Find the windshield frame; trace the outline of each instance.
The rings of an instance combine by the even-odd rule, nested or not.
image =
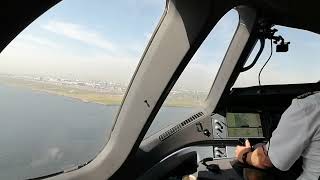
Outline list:
[[[138,148],[145,134],[151,123],[173,86],[192,57],[211,30],[222,16],[237,5],[232,3],[228,4],[222,3],[223,8],[219,7],[214,7],[217,9],[211,9],[212,1],[205,1],[200,3],[195,1],[189,2],[167,0],[163,15],[146,48],[130,83],[117,115],[111,133],[107,138],[108,142],[96,158],[84,165],[80,165],[75,169],[60,172],[40,178],[60,179],[103,179],[112,177],[116,171],[120,173],[123,169],[123,164],[128,162]],[[246,44],[251,30],[246,26],[247,20],[253,20],[244,15],[243,19],[240,18],[239,25],[219,71],[217,77],[220,73],[221,69],[232,57],[238,60],[237,55],[240,57],[240,53],[242,49]],[[215,107],[214,103],[216,103],[220,96],[211,99],[217,79],[216,78],[204,107],[208,110]],[[158,69],[165,70],[160,72],[157,76],[153,76],[154,71]],[[189,14],[194,13],[200,18],[195,18]],[[231,45],[240,42],[236,47]],[[232,51],[240,47],[240,51]],[[231,68],[226,71],[232,73]],[[194,11],[189,11],[190,9],[195,8]],[[217,16],[211,17],[212,13]],[[163,62],[159,60],[167,59]],[[238,61],[233,61],[230,63],[235,63]],[[166,41],[160,41],[166,38]],[[148,100],[146,104],[144,100]]]

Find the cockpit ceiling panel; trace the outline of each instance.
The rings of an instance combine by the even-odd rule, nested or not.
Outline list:
[[[49,9],[56,4],[62,0],[29,0],[25,1],[17,0],[2,0],[0,3],[0,21],[1,25],[0,32],[0,53],[19,33],[38,17]]]
[[[318,13],[319,9],[320,1],[312,0],[308,1],[294,0],[251,0],[246,3],[250,6],[252,6],[258,10],[258,16],[263,17],[270,20],[274,24],[303,29],[311,31],[316,33],[320,33],[320,23],[317,22],[319,17]]]

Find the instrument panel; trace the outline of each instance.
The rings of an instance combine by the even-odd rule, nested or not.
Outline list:
[[[258,113],[226,113],[226,117],[222,116],[218,114],[213,114],[212,117],[212,124],[214,131],[214,139],[236,138],[263,137],[263,132],[262,130],[260,114]]]
[[[220,141],[231,139],[233,140],[242,138],[259,139],[264,139],[262,128],[260,114],[258,113],[235,113],[227,112],[225,117],[219,114],[213,114],[211,117],[212,121],[213,133],[213,139],[216,141]],[[234,158],[235,145],[231,146],[223,143],[220,145],[215,145],[213,149],[214,149],[214,158]]]

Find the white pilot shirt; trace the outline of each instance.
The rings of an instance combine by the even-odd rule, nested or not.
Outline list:
[[[280,170],[285,171],[289,169],[301,155],[303,159],[303,171],[298,180],[318,180],[320,173],[320,92],[301,99],[293,99],[291,105],[282,115],[277,127],[272,134],[270,141],[267,146],[269,149],[268,155],[273,165]]]

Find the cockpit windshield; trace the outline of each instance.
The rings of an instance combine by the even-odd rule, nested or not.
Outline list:
[[[1,121],[0,134],[0,179],[23,179],[39,177],[80,167],[95,158],[105,145],[107,141],[116,115],[131,78],[147,44],[165,8],[165,0],[145,1],[128,0],[106,1],[65,0],[59,3],[37,19],[14,39],[0,54],[0,117]]]
[[[261,73],[261,85],[286,84],[313,83],[320,81],[320,72],[318,69],[320,62],[317,57],[320,57],[320,43],[319,45],[320,35],[304,30],[297,29],[280,26],[273,27],[278,30],[275,34],[280,35],[287,41],[290,42],[288,52],[276,52],[276,45],[273,43],[273,52],[269,62],[265,66]],[[259,72],[267,60],[270,55],[270,40],[266,40],[264,50],[253,68],[240,74],[234,86],[235,87],[246,87],[259,85]],[[245,66],[251,64],[260,47],[260,43],[258,41]]]

